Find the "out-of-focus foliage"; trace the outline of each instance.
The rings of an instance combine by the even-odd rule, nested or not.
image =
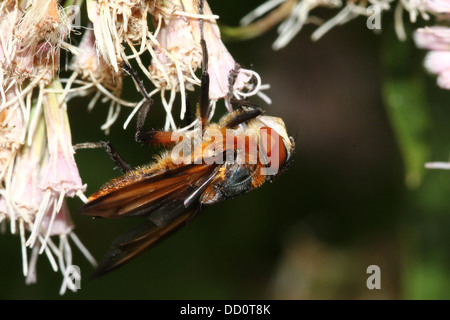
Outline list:
[[[402,155],[405,169],[405,183],[407,187],[413,189],[419,186],[425,172],[424,162],[430,161],[430,143],[429,136],[430,124],[429,107],[426,99],[425,76],[421,63],[414,53],[417,49],[412,42],[400,43],[394,34],[386,34],[382,49],[382,54],[384,67],[383,92],[384,103]]]

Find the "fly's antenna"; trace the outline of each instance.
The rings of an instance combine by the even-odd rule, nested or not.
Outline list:
[[[199,19],[200,29],[200,33],[202,52],[202,60],[203,58],[202,65],[202,76],[206,73],[207,75],[208,65],[208,52],[205,39],[204,36],[204,21],[202,17],[203,15],[204,0],[200,0],[199,3],[199,13],[200,17]],[[208,75],[208,79],[209,81],[209,77]]]
[[[200,19],[199,17],[201,43],[203,63],[202,61],[202,71],[200,92],[199,111],[200,118],[203,129],[208,121],[209,111],[209,85],[208,62],[208,52],[206,43],[204,37],[204,22],[202,16],[203,14],[204,0],[199,0],[199,9]]]
[[[143,143],[145,139],[143,138],[145,134],[143,127],[149,111],[154,101],[151,99],[138,75],[132,67],[123,61],[122,65],[122,69],[132,76],[132,77],[137,84],[142,94],[146,100],[140,108],[138,114],[137,118],[136,129],[135,140],[140,143]]]
[[[199,11],[200,19],[199,17],[200,29],[200,33],[201,41],[204,41],[204,35],[203,20],[202,16],[203,14],[204,0],[200,0],[199,3]]]
[[[146,90],[142,82],[134,69],[128,64],[124,62],[122,64],[122,69],[128,73],[134,80],[137,84],[141,92],[141,93],[147,101],[150,101],[151,99]]]

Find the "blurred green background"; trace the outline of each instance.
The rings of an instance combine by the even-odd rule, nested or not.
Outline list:
[[[87,279],[93,269],[73,245],[74,263],[80,266],[82,274],[81,291],[58,296],[62,276],[52,272],[46,257],[38,259],[38,284],[27,286],[22,275],[19,237],[5,233],[0,240],[0,298],[5,299],[384,299],[450,299],[450,171],[422,169],[425,161],[448,161],[450,141],[450,92],[437,88],[434,77],[427,74],[422,65],[425,52],[415,48],[411,37],[405,42],[398,42],[393,29],[392,15],[383,16],[381,34],[367,30],[365,18],[360,18],[334,29],[318,42],[312,42],[309,37],[315,27],[308,25],[285,49],[275,52],[270,48],[277,35],[274,30],[254,40],[227,43],[228,50],[242,66],[255,69],[272,88],[267,92],[274,103],[267,105],[257,98],[252,99],[266,110],[268,115],[282,117],[296,142],[295,159],[290,169],[274,182],[238,198],[208,208],[189,225],[142,256],[110,274],[95,280]],[[75,99],[68,104],[74,143],[103,140],[110,140],[126,161],[135,166],[149,162],[156,151],[134,143],[134,123],[124,132],[122,125],[130,111],[125,108],[107,138],[100,129],[108,111],[106,105],[97,105],[91,113],[87,113],[88,99]],[[78,199],[68,199],[78,236],[97,259],[101,258],[114,238],[139,223],[139,219],[94,220],[76,213],[82,202]],[[88,185],[87,195],[120,173],[103,150],[83,150],[75,154],[82,177]],[[237,25],[239,19],[262,1],[211,0],[209,4],[225,25]],[[378,265],[381,269],[381,290],[369,290],[366,286],[368,265]],[[160,101],[156,98],[147,127],[162,128],[164,114]],[[136,101],[141,98],[128,82],[123,97]],[[315,12],[319,17],[332,17],[336,10],[320,10]],[[193,94],[189,97],[194,106],[197,97]],[[218,115],[224,113],[224,108],[218,108]]]

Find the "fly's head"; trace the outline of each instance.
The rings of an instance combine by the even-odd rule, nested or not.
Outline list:
[[[259,136],[259,148],[258,159],[261,166],[261,174],[266,176],[270,180],[274,178],[287,168],[291,161],[292,161],[295,147],[294,139],[288,135],[284,122],[281,118],[269,116],[259,116],[254,120],[252,124],[257,131]]]

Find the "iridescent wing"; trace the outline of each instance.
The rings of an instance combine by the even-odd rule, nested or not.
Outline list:
[[[142,253],[147,249],[155,245],[184,225],[201,210],[200,198],[204,190],[208,187],[220,168],[218,165],[190,164],[160,173],[151,175],[147,178],[126,185],[120,188],[114,188],[107,185],[108,192],[100,190],[102,195],[85,204],[80,210],[81,213],[106,218],[128,216],[143,216],[147,218],[146,222],[140,226],[118,237],[111,245],[107,253],[91,277],[97,277],[113,270]]]
[[[102,260],[92,274],[90,278],[95,278],[103,275],[119,267],[130,260],[138,256],[150,248],[156,245],[164,239],[185,225],[189,218],[190,217],[196,215],[200,209],[200,205],[198,204],[185,211],[175,219],[163,226],[156,226],[153,222],[148,221],[136,228],[120,236],[115,240],[113,242]]]
[[[143,173],[137,170],[121,178],[117,179],[103,187],[88,199],[91,200],[79,209],[80,213],[93,216],[107,218],[112,218],[130,216],[152,215],[152,213],[168,203],[178,200],[184,196],[188,196],[206,181],[217,167],[217,165],[190,164],[186,165],[182,165],[177,168],[168,170],[154,174],[147,172]]]

